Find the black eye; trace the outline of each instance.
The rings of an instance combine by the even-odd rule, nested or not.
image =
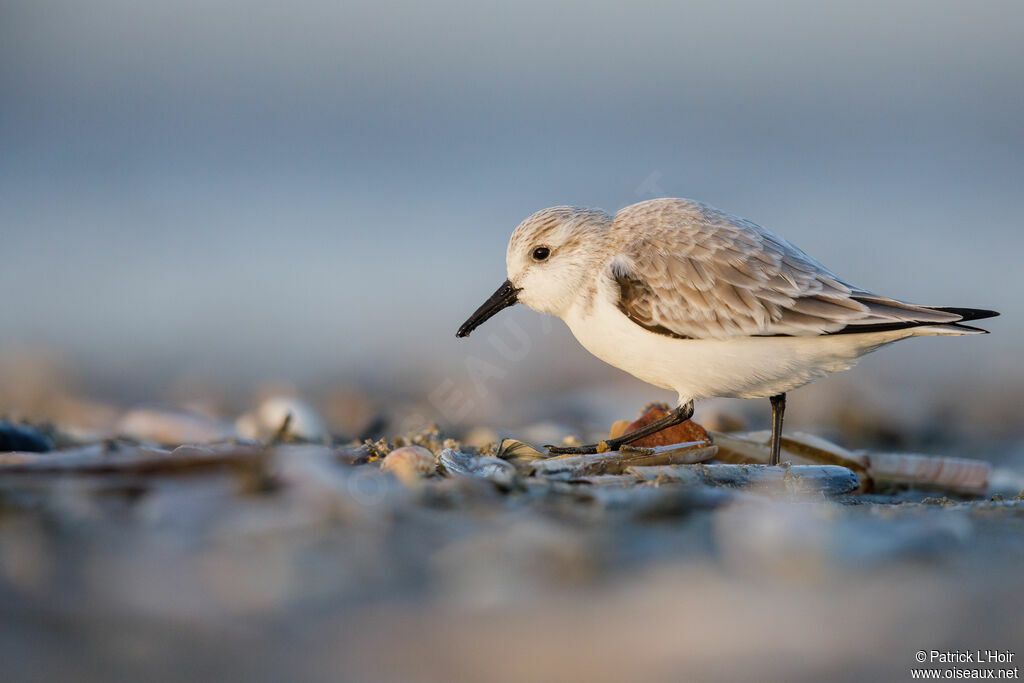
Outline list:
[[[542,261],[548,258],[550,252],[549,248],[545,247],[537,247],[533,252],[533,259],[537,261]]]

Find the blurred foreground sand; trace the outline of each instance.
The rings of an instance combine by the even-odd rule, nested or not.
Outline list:
[[[1022,562],[1024,558],[1024,450],[1005,387],[973,408],[974,422],[941,421],[937,414],[854,410],[838,398],[816,415],[832,414],[822,430],[875,444],[909,443],[952,455],[987,458],[995,464],[990,496],[953,498],[914,489],[829,500],[820,495],[693,497],[665,486],[601,496],[596,485],[534,482],[510,492],[475,478],[432,475],[403,484],[376,464],[343,465],[322,445],[279,445],[258,478],[232,468],[163,474],[128,471],[22,474],[0,476],[0,656],[4,680],[272,680],[449,681],[906,680],[918,649],[1019,649],[1024,642]],[[55,422],[50,433],[61,448],[117,437],[153,449],[163,444],[240,438],[272,441],[284,411],[296,410],[289,427],[313,443],[405,434],[432,416],[424,398],[376,395],[355,388],[316,393],[278,384],[245,395],[198,385],[169,390],[160,410],[89,396],[67,370],[44,360],[7,365],[0,406],[12,416]],[[575,408],[529,424],[473,423],[449,426],[447,434],[486,441],[512,433],[539,441],[601,432],[602,408],[572,392],[537,400]],[[743,425],[751,417],[712,405],[704,417]],[[429,436],[434,453],[444,444]]]

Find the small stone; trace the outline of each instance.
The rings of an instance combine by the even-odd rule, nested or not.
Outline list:
[[[429,450],[421,446],[406,446],[391,451],[383,460],[381,464],[381,470],[391,472],[403,483],[407,485],[415,485],[422,479],[436,471],[435,457]]]

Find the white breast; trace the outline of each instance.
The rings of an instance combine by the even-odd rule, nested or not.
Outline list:
[[[756,398],[770,396],[797,388],[828,374],[853,367],[859,357],[887,343],[913,335],[912,329],[868,334],[838,335],[818,337],[750,337],[725,340],[701,340],[679,339],[651,332],[631,321],[613,304],[612,293],[604,286],[589,307],[581,301],[570,309],[563,318],[579,342],[595,356],[653,385],[676,391],[681,401],[714,397]]]

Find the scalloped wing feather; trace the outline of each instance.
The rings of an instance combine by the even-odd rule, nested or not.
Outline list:
[[[608,274],[618,285],[618,306],[630,319],[647,329],[672,336],[699,339],[723,339],[747,336],[814,336],[856,330],[857,326],[955,323],[960,315],[878,296],[848,284],[793,245],[757,225],[691,200],[651,200],[627,207],[616,215],[612,228],[621,247],[608,265]]]

